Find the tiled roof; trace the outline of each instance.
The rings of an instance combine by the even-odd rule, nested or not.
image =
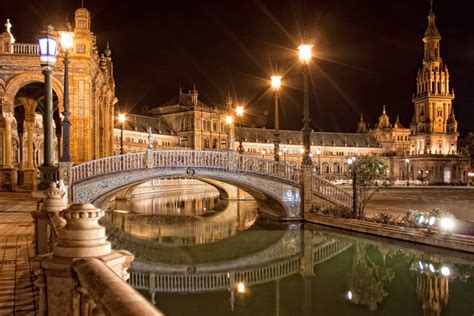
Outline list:
[[[349,133],[314,132],[312,132],[311,137],[312,145],[319,146],[358,147],[381,147],[373,136],[369,134]],[[272,143],[274,139],[274,129],[250,128],[242,128],[236,127],[235,131],[236,135],[236,139],[243,137],[244,141],[251,142],[264,142]],[[302,131],[279,130],[281,144],[287,144],[302,145]]]
[[[134,114],[127,114],[126,120],[124,128],[125,130],[141,132],[148,133],[148,128],[151,127],[152,129],[152,134],[172,135],[176,135],[172,128],[165,123],[162,119],[156,117],[136,115]],[[117,120],[115,123],[115,128],[120,129],[120,124]]]

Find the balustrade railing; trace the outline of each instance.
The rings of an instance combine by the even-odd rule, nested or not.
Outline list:
[[[26,43],[15,43],[12,45],[13,49],[13,54],[28,55],[39,55],[39,46],[38,44]]]
[[[152,305],[142,296],[131,287],[124,281],[104,263],[95,258],[89,258],[87,259],[81,259],[73,264],[73,269],[77,276],[78,285],[76,289],[80,295],[79,304],[77,314],[82,316],[91,315],[134,315],[139,316],[143,315],[154,316],[164,315]]]
[[[328,181],[320,177],[314,172],[313,179],[313,193],[322,196],[330,201],[343,207],[351,209],[352,207],[352,195],[340,188],[334,185]]]
[[[254,173],[265,176],[275,177],[292,183],[299,184],[301,177],[301,172],[298,167],[290,166],[283,163],[261,158],[243,155],[235,154],[231,160],[229,152],[217,151],[170,150],[159,150],[153,152],[153,167],[158,168],[196,168],[225,169],[234,172],[245,172]],[[73,183],[96,176],[111,173],[135,169],[146,168],[146,153],[140,152],[102,158],[77,165],[72,168],[73,178]]]
[[[145,155],[144,151],[139,153],[132,153],[102,158],[79,164],[72,167],[72,179],[73,183],[95,176],[128,170],[144,168],[146,167],[145,160]]]

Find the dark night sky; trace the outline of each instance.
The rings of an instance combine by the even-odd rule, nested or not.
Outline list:
[[[110,41],[114,59],[119,105],[125,109],[138,112],[142,105],[153,106],[165,101],[177,93],[179,83],[187,92],[195,81],[203,99],[213,103],[221,103],[229,88],[241,102],[245,102],[251,115],[262,116],[267,109],[271,113],[272,101],[268,86],[273,64],[277,62],[282,72],[286,72],[282,97],[282,128],[299,128],[301,124],[302,78],[297,62],[297,48],[303,31],[315,46],[315,57],[311,71],[313,85],[311,98],[312,126],[315,130],[338,131],[354,131],[360,112],[364,112],[368,121],[374,123],[385,103],[392,120],[398,112],[403,124],[407,126],[411,119],[412,108],[411,97],[415,87],[416,72],[421,65],[423,50],[422,37],[427,25],[429,0],[404,0],[390,1],[368,0],[321,0],[163,1],[136,1],[86,0],[85,5],[92,13],[92,29],[97,34],[99,48],[103,49],[106,41]],[[474,90],[471,85],[474,66],[474,31],[471,19],[474,5],[473,0],[434,0],[438,27],[442,36],[442,56],[449,67],[452,85],[456,92],[455,110],[462,131],[474,130]],[[81,1],[37,0],[19,0],[0,2],[0,18],[3,23],[8,16],[14,25],[12,31],[18,42],[32,42],[40,27],[47,23],[62,24],[67,14],[72,19],[74,10]]]

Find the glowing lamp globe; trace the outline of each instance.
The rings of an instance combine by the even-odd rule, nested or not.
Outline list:
[[[238,116],[242,116],[244,113],[244,107],[242,106],[237,106],[236,109],[236,113]]]
[[[73,43],[74,33],[72,32],[67,31],[58,32],[60,33],[60,40],[61,48],[66,51],[72,48],[73,48]]]
[[[273,75],[275,76],[271,76],[271,82],[272,88],[276,90],[280,89],[281,85],[281,80],[282,76],[281,76]]]
[[[302,44],[298,47],[299,53],[299,58],[303,63],[307,63],[311,60],[312,56],[312,49],[313,45],[303,44]]]
[[[232,124],[233,122],[233,117],[229,115],[227,116],[226,117],[226,123],[228,124]]]
[[[49,25],[46,31],[42,32],[38,39],[39,45],[40,63],[42,67],[52,68],[55,66],[58,47],[58,44],[55,32],[53,26]]]
[[[118,119],[120,123],[124,123],[126,119],[125,114],[119,114],[118,117]]]

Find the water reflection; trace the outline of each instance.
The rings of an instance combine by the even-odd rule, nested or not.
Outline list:
[[[283,224],[256,216],[254,203],[251,207],[243,207],[246,202],[233,201],[212,214],[195,214],[188,210],[186,214],[174,217],[200,217],[198,221],[169,223],[165,220],[155,220],[155,213],[137,214],[137,207],[130,213],[113,213],[109,227],[109,234],[116,247],[130,250],[137,256],[131,268],[130,283],[168,315],[221,315],[230,314],[257,315],[473,315],[474,308],[473,256],[466,254],[386,240],[300,223]],[[222,223],[229,219],[240,229],[228,229],[225,239],[220,233],[218,223]],[[241,221],[242,214],[247,214],[247,220]],[[189,225],[194,225],[194,230],[188,232]]]
[[[156,241],[161,244],[178,245],[189,245],[210,243],[233,236],[239,231],[247,229],[253,225],[257,217],[256,201],[229,201],[221,200],[218,192],[200,193],[145,195],[125,201],[117,200],[108,214],[109,220],[112,226],[119,228],[130,237]]]

